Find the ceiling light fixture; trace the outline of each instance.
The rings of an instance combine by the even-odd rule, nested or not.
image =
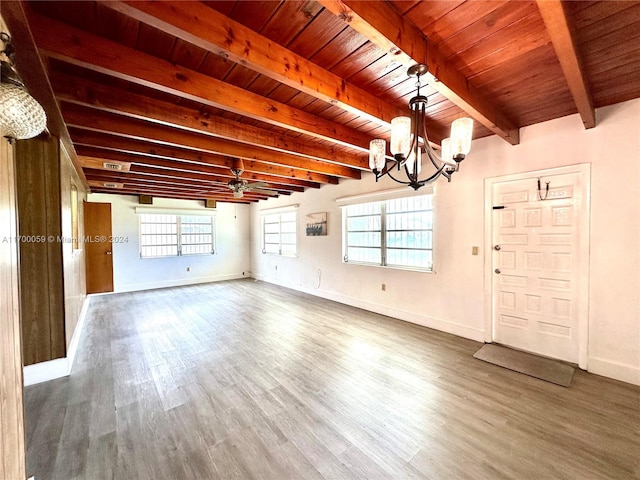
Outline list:
[[[10,36],[3,31],[0,35],[0,40],[5,44],[2,51],[0,78],[0,134],[11,142],[18,139],[26,139],[34,137],[42,132],[46,126],[46,115],[41,105],[30,95],[15,68],[14,57],[15,53]]]
[[[386,141],[382,139],[374,139],[370,143],[369,166],[376,177],[376,181],[386,175],[398,183],[404,184],[416,190],[437,179],[441,175],[451,182],[451,177],[459,168],[459,164],[470,151],[473,128],[473,120],[469,118],[459,118],[452,123],[450,137],[442,140],[440,154],[431,145],[427,135],[425,119],[428,98],[420,94],[421,82],[419,78],[428,72],[428,67],[423,64],[418,64],[409,68],[407,72],[408,77],[417,77],[417,93],[409,102],[411,117],[396,117],[391,122],[391,134],[390,149],[392,157],[386,156]],[[427,155],[435,171],[427,178],[419,179],[423,152]],[[406,181],[395,177],[392,172],[403,170],[407,178]]]

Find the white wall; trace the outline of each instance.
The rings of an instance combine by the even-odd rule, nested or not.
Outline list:
[[[225,203],[218,203],[215,216],[216,232],[216,253],[212,255],[202,255],[162,258],[140,258],[139,249],[139,226],[135,208],[139,205],[137,196],[131,196],[100,194],[88,194],[88,201],[95,202],[112,203],[112,233],[114,237],[127,238],[127,243],[113,243],[114,292],[123,292],[232,279],[250,275],[250,208],[246,205],[237,205]],[[153,207],[204,209],[202,202],[186,200],[174,200],[154,198]]]
[[[283,198],[272,199],[252,206],[252,270],[254,277],[483,342],[485,325],[484,286],[485,256],[492,246],[484,244],[484,178],[582,163],[591,163],[591,232],[588,370],[640,385],[640,99],[597,110],[597,128],[585,130],[579,117],[575,115],[521,129],[521,144],[513,147],[495,136],[473,141],[472,152],[450,184],[440,179],[435,185],[435,274],[345,264],[341,263],[341,212],[334,199],[344,196],[398,187],[388,179],[377,184],[369,173],[360,181],[347,181]],[[328,237],[306,237],[299,227],[299,257],[285,258],[261,254],[259,210],[299,203],[299,221],[301,226],[306,213],[328,211]],[[480,246],[480,256],[471,256],[471,246]],[[386,283],[387,291],[381,292],[381,283]]]

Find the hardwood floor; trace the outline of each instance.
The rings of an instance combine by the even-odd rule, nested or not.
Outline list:
[[[568,389],[506,370],[471,358],[481,344],[264,283],[244,280],[93,298],[72,376],[25,389],[29,474],[41,479],[380,479],[411,478],[434,479],[617,479],[640,478],[640,388],[578,371]]]

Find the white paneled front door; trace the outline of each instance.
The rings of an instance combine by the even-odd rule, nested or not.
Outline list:
[[[586,361],[586,333],[588,309],[588,208],[589,166],[573,170],[567,167],[561,169],[495,179],[489,182],[491,205],[491,265],[492,341],[530,352],[575,363],[583,357]]]

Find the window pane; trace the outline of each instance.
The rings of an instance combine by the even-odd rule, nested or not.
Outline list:
[[[387,266],[400,266],[424,268],[431,270],[432,268],[432,250],[419,250],[397,249],[388,248],[387,253]]]
[[[432,249],[432,231],[392,231],[387,233],[387,248],[393,248]]]
[[[348,231],[381,231],[381,215],[377,214],[379,215],[374,215],[353,217],[349,217],[347,223],[348,227]]]
[[[343,250],[349,261],[373,263],[386,266],[411,267],[432,270],[433,224],[433,194],[387,200],[383,202],[373,202],[348,206],[343,211],[346,229]]]
[[[381,237],[379,233],[359,232],[349,232],[348,235],[347,245],[351,247],[352,246],[359,247],[381,247]]]
[[[295,212],[290,212],[281,214],[280,217],[280,221],[283,222],[294,222],[295,224],[297,217],[297,212],[293,211]]]
[[[279,243],[280,238],[280,234],[276,233],[274,234],[265,234],[264,239],[266,244],[274,244],[278,245]]]
[[[142,257],[177,256],[178,252],[177,217],[175,215],[155,214],[144,214],[140,216],[140,245]]]
[[[363,204],[351,205],[344,210],[347,217],[346,225],[347,229],[345,253],[349,262],[360,262],[381,265],[382,261],[382,202],[371,202]]]
[[[348,216],[356,216],[365,215],[380,214],[382,206],[382,202],[372,202],[366,203],[353,205],[349,205],[346,209]]]
[[[347,252],[348,262],[362,262],[373,263],[379,265],[381,264],[381,248],[370,248],[348,247]]]
[[[265,253],[269,253],[278,254],[279,252],[279,245],[275,244],[266,244],[264,247]]]
[[[282,222],[281,225],[281,232],[286,233],[296,232],[296,223],[294,222]]]
[[[214,252],[213,243],[214,239],[213,232],[213,218],[205,216],[182,216],[180,220],[181,238],[181,255],[210,254]]]
[[[265,222],[264,228],[264,232],[267,233],[275,233],[279,232],[280,228],[280,227],[279,223],[273,224],[266,224]]]

